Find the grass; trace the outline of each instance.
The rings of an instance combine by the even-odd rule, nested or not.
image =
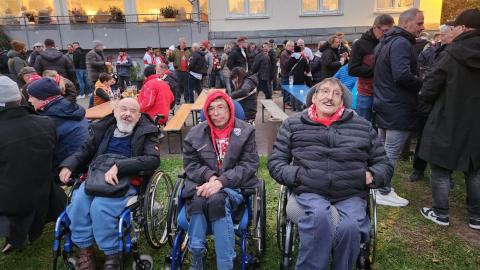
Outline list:
[[[402,160],[397,169],[392,183],[398,194],[409,199],[411,203],[408,207],[403,208],[379,207],[379,247],[377,261],[373,267],[377,269],[480,269],[480,233],[467,228],[467,216],[465,208],[465,186],[462,175],[454,174],[455,187],[451,194],[451,226],[447,228],[440,227],[422,218],[418,209],[423,206],[429,206],[431,202],[430,186],[427,180],[414,183],[406,181],[411,171],[411,163]],[[0,254],[0,269],[50,269],[51,251],[53,232],[53,225],[47,225],[42,237],[21,252],[17,252],[7,255]],[[266,158],[262,157],[258,176],[266,181],[267,199],[267,249],[266,254],[262,260],[262,269],[278,269],[280,257],[276,242],[276,214],[279,185],[269,177],[266,167]],[[169,245],[159,250],[152,250],[141,238],[141,249],[142,253],[150,254],[154,259],[155,269],[162,269],[164,257],[169,250]],[[163,160],[161,167],[173,180],[182,167],[181,158],[173,158],[168,160]],[[209,269],[215,269],[214,252],[210,249],[207,263]],[[58,269],[65,269],[61,265]]]

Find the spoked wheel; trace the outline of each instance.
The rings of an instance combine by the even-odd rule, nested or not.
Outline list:
[[[283,270],[289,270],[294,268],[294,253],[295,249],[296,229],[296,225],[291,221],[286,221],[286,223],[284,227],[284,234],[285,232],[283,246],[284,250],[282,251],[281,256],[280,269]]]
[[[167,222],[168,205],[172,192],[172,184],[168,175],[160,171],[156,171],[151,180],[144,196],[144,205],[143,207],[145,219],[144,228],[148,242],[152,248],[158,249],[168,241]]]
[[[371,227],[370,246],[370,253],[369,264],[372,265],[374,264],[377,254],[377,241],[378,237],[377,216],[377,209],[376,198],[376,194],[374,190],[370,190],[370,210],[369,208],[370,216]]]
[[[287,220],[286,211],[286,207],[288,194],[287,189],[286,187],[282,185],[278,195],[277,216],[277,220],[276,229],[277,231],[276,235],[277,241],[277,245],[280,251],[282,252],[284,251],[285,235],[285,228]]]
[[[254,238],[255,252],[257,257],[261,257],[264,255],[266,248],[266,202],[265,183],[262,179],[260,185],[255,194],[254,201],[253,209],[256,210],[256,215],[254,215],[255,226],[254,229]]]
[[[179,177],[175,184],[168,203],[167,222],[167,234],[169,243],[173,247],[177,230],[178,223],[177,222],[177,218],[180,210],[179,207],[179,196],[183,187],[184,179]]]

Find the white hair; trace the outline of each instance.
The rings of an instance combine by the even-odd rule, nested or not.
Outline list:
[[[440,33],[442,33],[442,34],[449,30],[450,28],[451,27],[445,24],[444,24],[440,26],[439,29]]]
[[[192,46],[193,49],[199,49],[200,47],[201,46],[197,43],[193,43]]]

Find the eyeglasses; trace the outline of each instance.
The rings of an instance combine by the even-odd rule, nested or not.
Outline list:
[[[219,114],[225,113],[227,110],[227,106],[223,105],[221,105],[214,107],[212,106],[208,108],[207,112],[209,115],[213,115],[216,111]]]
[[[341,98],[343,94],[341,90],[332,90],[328,88],[319,88],[321,89],[317,90],[317,94],[318,94],[322,96],[330,96],[333,91],[333,96],[336,98]]]

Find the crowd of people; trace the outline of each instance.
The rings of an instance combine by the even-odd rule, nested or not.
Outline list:
[[[178,47],[171,46],[163,56],[161,50],[147,47],[144,57],[144,82],[136,98],[127,97],[113,103],[113,114],[90,125],[85,117],[85,109],[76,102],[89,96],[91,106],[97,106],[116,98],[131,86],[130,73],[133,63],[126,50],[120,49],[116,61],[106,60],[103,42],[95,40],[93,49],[87,52],[76,41],[69,45],[66,53],[59,52],[51,38],[36,44],[28,57],[25,43],[14,40],[8,53],[0,55],[0,165],[0,235],[7,239],[3,252],[20,249],[40,236],[44,224],[54,220],[66,205],[67,197],[61,186],[94,166],[103,169],[100,179],[112,188],[114,196],[103,196],[83,183],[73,193],[67,212],[71,219],[72,240],[79,251],[76,269],[95,269],[94,242],[105,254],[105,269],[119,269],[121,263],[116,241],[116,218],[139,185],[138,172],[157,169],[160,160],[158,126],[167,123],[170,110],[182,102],[192,103],[204,88],[223,88],[227,91],[209,90],[202,113],[204,121],[192,128],[184,141],[183,157],[186,180],[183,193],[189,218],[189,249],[192,255],[191,269],[203,269],[207,224],[211,226],[215,238],[217,269],[232,269],[235,256],[234,233],[231,214],[244,198],[242,191],[259,184],[255,174],[260,164],[255,139],[258,92],[262,91],[266,99],[272,99],[274,90],[280,89],[282,84],[299,84],[311,87],[305,106],[283,91],[283,102],[288,110],[298,111],[282,123],[268,161],[268,169],[273,179],[293,191],[295,200],[306,211],[298,226],[300,244],[297,269],[325,269],[331,261],[333,269],[351,269],[358,256],[361,239],[368,238],[369,223],[366,211],[369,189],[375,189],[378,204],[397,207],[407,206],[410,202],[396,193],[391,182],[395,166],[413,134],[418,134],[411,182],[422,180],[428,163],[431,171],[432,206],[420,208],[420,214],[437,225],[449,226],[448,194],[452,187],[452,171],[465,173],[469,227],[480,231],[480,126],[476,120],[480,99],[479,85],[480,63],[480,10],[468,9],[459,14],[455,20],[442,25],[431,41],[425,38],[423,12],[414,7],[401,13],[397,23],[388,13],[376,16],[371,28],[350,44],[340,32],[319,43],[314,53],[302,39],[285,41],[281,50],[272,39],[261,44],[249,43],[247,37],[241,36],[225,45],[221,56],[208,40],[188,46],[185,39],[180,37]],[[340,223],[333,229],[329,213],[332,205],[339,211]],[[92,172],[86,183],[99,175]],[[335,234],[321,233],[334,229]]]

